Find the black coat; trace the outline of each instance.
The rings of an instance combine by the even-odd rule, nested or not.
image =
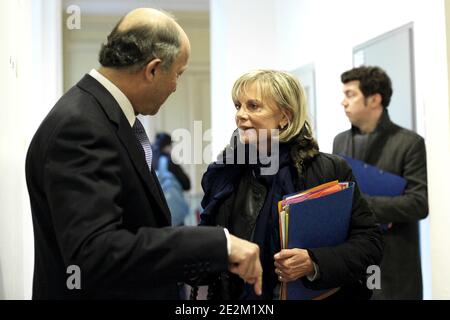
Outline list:
[[[400,127],[390,121],[387,110],[382,115],[376,129],[369,137],[365,155],[361,160],[378,167],[383,170],[402,176],[408,181],[403,196],[393,197],[375,197],[365,196],[380,223],[392,223],[392,228],[383,234],[385,245],[385,250],[381,268],[381,290],[374,290],[374,299],[422,299],[422,281],[420,256],[418,220],[425,218],[428,213],[426,156],[425,146],[423,138],[411,131]],[[357,128],[353,128],[336,136],[333,147],[333,153],[354,157],[353,142],[353,135]]]
[[[378,265],[381,260],[383,247],[380,232],[375,222],[375,218],[356,186],[354,192],[352,215],[348,238],[346,242],[335,247],[307,248],[311,257],[319,266],[320,278],[312,282],[303,277],[304,285],[312,289],[321,289],[342,287],[331,299],[368,299],[372,293],[367,289],[365,280],[367,267],[371,265]],[[206,225],[219,225],[228,227],[230,231],[244,238],[251,239],[258,214],[263,206],[265,195],[262,185],[251,181],[246,181],[250,175],[240,165],[221,165],[211,164],[202,181],[202,185],[205,190],[205,197],[202,203],[205,209],[202,215],[202,223]],[[334,155],[320,153],[310,161],[305,161],[302,177],[288,174],[278,178],[280,182],[295,176],[294,185],[302,186],[297,191],[311,188],[326,182],[338,179],[340,181],[354,181],[352,173],[345,161]],[[221,275],[221,279],[212,283],[211,287],[214,294],[220,291],[219,295],[223,298],[234,299],[241,297],[240,280],[232,275]],[[274,267],[272,262],[267,270],[263,270],[266,275],[273,271]],[[295,166],[291,162],[289,171],[296,172]],[[287,171],[280,171],[279,176]]]
[[[33,299],[89,299],[93,298],[148,299],[178,299],[177,282],[192,280],[209,271],[219,272],[227,269],[226,236],[221,228],[196,228],[192,227],[170,228],[170,213],[155,174],[148,169],[142,148],[135,137],[128,121],[115,100],[107,90],[91,76],[87,75],[60,99],[40,126],[29,147],[26,163],[26,175],[32,211],[35,241],[35,264],[33,284]],[[69,276],[66,269],[73,264],[79,266],[81,271],[81,290],[68,290],[66,283]]]

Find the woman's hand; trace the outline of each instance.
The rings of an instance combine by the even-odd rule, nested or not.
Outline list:
[[[289,282],[294,281],[302,277],[312,275],[314,274],[314,268],[313,263],[309,255],[307,250],[295,248],[293,249],[284,249],[279,252],[274,256],[275,262],[275,271],[278,276],[279,281],[284,282]]]

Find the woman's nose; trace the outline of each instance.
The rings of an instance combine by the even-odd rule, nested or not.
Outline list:
[[[236,114],[236,117],[240,119],[246,119],[248,118],[248,114],[247,113],[244,109],[242,106],[241,109],[240,107]]]

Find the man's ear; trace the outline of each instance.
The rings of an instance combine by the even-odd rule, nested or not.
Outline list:
[[[377,105],[382,105],[382,98],[381,94],[377,93],[376,95],[375,93],[375,101]]]
[[[156,58],[152,60],[145,66],[145,75],[146,79],[151,80],[155,77],[156,73],[158,72],[162,62],[162,60],[158,58]]]
[[[375,94],[374,94],[369,97],[369,101],[371,106],[376,107],[381,106],[382,108],[382,98],[381,94],[377,93]]]

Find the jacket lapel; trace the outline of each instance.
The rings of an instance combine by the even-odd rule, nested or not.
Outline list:
[[[354,157],[353,146],[353,129],[352,129],[348,131],[347,132],[344,136],[344,140],[342,143],[342,154]]]
[[[131,161],[136,170],[139,174],[141,181],[150,195],[155,201],[164,215],[162,223],[165,225],[171,225],[171,220],[170,211],[167,204],[156,176],[153,171],[150,171],[145,160],[144,151],[135,137],[128,121],[116,101],[108,91],[96,80],[87,74],[77,85],[94,96],[99,103],[109,119],[111,121],[117,125],[117,135],[127,151]]]

